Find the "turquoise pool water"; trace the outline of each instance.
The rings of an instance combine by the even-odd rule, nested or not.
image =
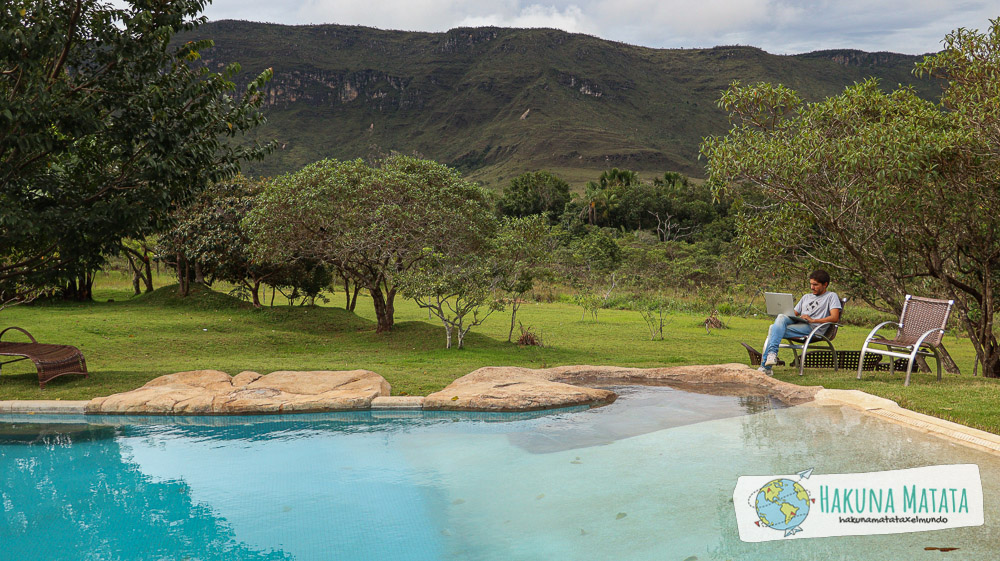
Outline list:
[[[0,559],[35,560],[584,560],[943,559],[991,559],[999,543],[1000,460],[866,415],[849,408],[804,406],[783,408],[765,399],[692,394],[664,387],[621,388],[622,398],[607,408],[526,415],[483,415],[447,413],[362,413],[238,418],[0,417]],[[896,535],[830,538],[749,544],[738,541],[732,492],[739,475],[786,474],[813,467],[819,473],[875,471],[944,463],[977,463],[981,469],[986,505],[986,526]],[[947,554],[924,547],[957,547]]]

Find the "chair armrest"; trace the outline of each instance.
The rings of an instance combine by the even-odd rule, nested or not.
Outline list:
[[[882,328],[888,325],[894,325],[898,327],[901,325],[898,322],[888,321],[877,325],[865,338],[865,343],[871,340],[878,331]]]
[[[817,332],[827,326],[836,326],[839,328],[840,325],[837,323],[821,323],[817,324],[805,338],[804,341],[807,346],[816,335],[820,338],[825,338],[823,334],[817,335]]]
[[[922,344],[924,344],[924,340],[929,336],[935,333],[939,332],[943,334],[945,330],[941,328],[935,328],[928,331],[921,335],[914,345],[914,349],[919,349]]]
[[[22,328],[13,326],[3,329],[5,330],[0,331],[0,340],[6,332],[10,330],[16,330],[20,331],[26,335],[30,339],[32,343],[38,343],[35,339],[29,332]]]

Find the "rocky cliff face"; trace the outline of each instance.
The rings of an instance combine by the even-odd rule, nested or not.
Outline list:
[[[420,89],[408,87],[414,78],[397,76],[375,70],[332,72],[317,71],[309,72],[294,70],[283,72],[277,70],[264,91],[266,108],[284,109],[300,103],[316,106],[326,106],[356,104],[380,112],[395,110],[421,109],[424,104]]]
[[[818,58],[827,59],[844,66],[863,68],[896,67],[904,66],[912,68],[913,64],[923,57],[887,52],[868,52],[856,50],[824,50],[797,56],[804,58]]]
[[[257,132],[261,138],[278,140],[283,149],[247,171],[269,175],[294,170],[324,157],[352,158],[393,151],[413,153],[447,163],[496,185],[523,171],[547,168],[601,170],[614,164],[645,172],[681,171],[698,177],[702,172],[697,150],[704,136],[726,133],[730,122],[716,103],[720,94],[733,80],[779,82],[799,91],[807,101],[836,94],[846,86],[875,75],[886,84],[913,84],[928,97],[936,93],[932,85],[918,83],[909,71],[919,57],[843,50],[780,57],[749,46],[667,50],[649,49],[551,29],[461,28],[442,33],[395,32],[355,26],[320,25],[295,27],[225,20],[204,25],[179,40],[213,38],[217,47],[203,53],[203,62],[216,71],[234,60],[246,70],[235,78],[240,89],[262,70],[272,68],[275,75],[264,91],[268,124]]]

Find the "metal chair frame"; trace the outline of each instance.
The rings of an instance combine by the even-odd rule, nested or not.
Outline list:
[[[783,338],[789,343],[779,343],[779,349],[789,349],[793,351],[794,358],[792,364],[798,363],[800,376],[804,375],[805,356],[810,346],[819,343],[825,343],[824,349],[828,348],[832,351],[834,358],[834,372],[838,371],[838,367],[837,352],[834,346],[833,341],[840,326],[840,323],[822,323],[815,326],[807,336],[803,337],[799,337]],[[841,298],[841,314],[846,305],[848,298]],[[829,326],[824,333],[817,333],[826,326]],[[798,353],[799,349],[803,352],[801,358]]]
[[[907,369],[904,387],[909,385],[914,362],[917,356],[933,356],[937,364],[937,380],[941,381],[942,373],[941,357],[936,346],[940,345],[951,310],[954,304],[954,300],[939,300],[906,295],[904,305],[899,322],[887,321],[876,326],[867,336],[862,348],[857,377],[858,381],[862,379],[862,373],[861,364],[866,353],[872,353],[897,358],[907,359]],[[924,332],[911,343],[899,339],[904,333],[906,322],[907,312],[912,310],[911,304],[922,302],[939,305],[948,304],[940,322],[940,327],[935,327]],[[897,335],[895,340],[875,339],[877,332],[885,326],[897,326]],[[895,373],[895,360],[890,360],[890,375]],[[883,345],[886,349],[879,349],[869,348],[870,344]]]

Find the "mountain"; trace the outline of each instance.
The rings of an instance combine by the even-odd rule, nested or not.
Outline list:
[[[924,98],[937,99],[941,86],[910,74],[918,56],[843,50],[776,56],[749,46],[723,46],[707,49],[653,49],[549,29],[461,28],[442,33],[405,32],[341,25],[287,26],[239,21],[219,21],[203,25],[178,39],[212,38],[217,46],[202,53],[204,63],[215,70],[234,60],[244,67],[237,80],[241,87],[265,68],[272,67],[275,74],[267,89],[265,110],[269,123],[256,133],[262,139],[277,139],[279,148],[265,162],[249,165],[248,173],[270,175],[292,171],[319,159],[367,157],[391,151],[414,153],[452,165],[473,178],[497,186],[525,170],[548,169],[579,185],[613,166],[637,170],[648,176],[670,170],[703,176],[697,149],[703,137],[728,131],[727,115],[716,104],[721,92],[734,80],[780,82],[812,101],[841,92],[845,86],[875,75],[887,89],[910,83]]]

